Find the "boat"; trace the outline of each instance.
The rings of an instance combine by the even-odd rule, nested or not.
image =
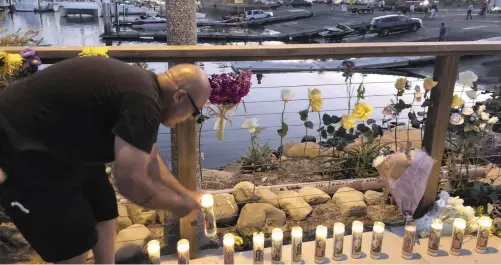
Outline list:
[[[155,11],[151,8],[147,6],[140,6],[132,4],[119,4],[118,9],[119,16],[120,15],[134,15],[151,14],[155,15],[158,13]],[[115,14],[115,8],[112,8],[112,14]]]
[[[74,1],[60,2],[59,7],[60,17],[66,17],[69,15],[91,15],[95,17],[100,17],[102,12],[101,2],[99,1],[80,1],[82,2]]]
[[[132,28],[137,29],[165,29],[167,20],[166,18],[155,15],[148,14],[146,15],[142,15],[138,18],[132,21],[131,24]],[[206,14],[198,13],[197,14],[197,22],[204,21],[206,21],[205,16],[206,18]]]
[[[0,0],[0,11],[12,11],[15,7],[15,0]]]
[[[22,12],[50,12],[54,11],[53,6],[51,1],[41,0],[16,0],[18,1],[14,4],[15,10],[15,11]]]

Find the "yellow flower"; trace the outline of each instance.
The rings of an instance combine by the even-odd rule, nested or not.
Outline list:
[[[310,102],[312,112],[320,112],[322,108],[323,102],[321,91],[318,89],[309,89],[308,94],[308,98]]]
[[[2,60],[3,64],[1,67],[0,72],[3,74],[9,75],[13,75],[22,67],[23,63],[23,59],[21,55],[17,53],[7,53],[4,51],[0,51],[0,60]]]
[[[353,128],[356,124],[355,120],[354,120],[353,116],[349,115],[343,115],[342,117],[341,124],[343,128],[347,130]]]
[[[359,120],[360,120],[364,121],[368,119],[369,115],[372,113],[373,109],[371,106],[366,103],[363,102],[356,105],[352,113],[352,116]]]
[[[238,236],[234,236],[234,242],[236,246],[242,246],[243,244],[243,240],[242,238]]]
[[[84,47],[80,53],[77,55],[82,56],[99,56],[110,57],[107,55],[108,49],[107,47]]]
[[[396,82],[395,83],[395,88],[398,90],[404,90],[405,88],[406,83],[406,79],[404,78],[398,78]]]
[[[428,91],[435,87],[438,83],[439,82],[434,81],[432,77],[426,77],[423,81],[423,85],[424,89]]]
[[[451,106],[454,108],[458,108],[459,107],[464,103],[463,99],[461,99],[459,95],[455,94],[453,97]]]

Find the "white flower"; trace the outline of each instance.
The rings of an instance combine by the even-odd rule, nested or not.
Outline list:
[[[494,117],[490,118],[487,122],[489,124],[493,124],[497,122],[498,122],[498,117]]]
[[[459,198],[458,196],[454,197],[450,197],[447,201],[447,205],[454,206],[452,207],[458,206],[462,206],[464,202],[464,200]]]
[[[474,209],[470,206],[466,206],[459,209],[460,214],[461,214],[466,221],[469,221],[475,218],[475,213]]]
[[[486,124],[487,123],[482,123],[479,125],[479,129],[482,131],[485,130]]]
[[[450,123],[454,125],[460,125],[464,123],[464,119],[461,114],[457,113],[453,113],[450,118]]]
[[[111,174],[112,170],[112,168],[107,166],[106,169],[106,174],[109,175]]]
[[[472,90],[470,90],[466,92],[466,94],[469,98],[473,100],[477,98],[479,94],[478,91]]]
[[[462,114],[469,116],[473,114],[474,112],[473,108],[469,107],[465,107],[464,109],[463,107]]]
[[[485,121],[489,120],[490,119],[490,115],[489,114],[485,112],[481,112],[480,115],[481,119]]]
[[[282,89],[281,92],[281,99],[284,101],[289,101],[293,99],[294,95],[295,95],[293,91],[289,89]]]
[[[463,72],[459,73],[459,84],[469,87],[473,87],[473,83],[477,81],[478,80],[478,76],[474,73],[473,72],[468,70],[468,71]]]
[[[204,160],[205,156],[203,152],[201,152],[200,155],[200,159],[203,160]]]
[[[241,126],[248,129],[249,133],[253,133],[255,132],[258,125],[258,120],[257,118],[253,118],[251,119],[246,119],[242,125]]]
[[[478,108],[478,113],[481,113],[485,111],[486,107],[485,105],[480,105]]]
[[[375,168],[379,166],[381,164],[386,160],[386,156],[382,155],[381,155],[377,157],[373,160],[373,167],[375,167]]]

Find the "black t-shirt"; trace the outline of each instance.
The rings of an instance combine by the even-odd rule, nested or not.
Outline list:
[[[16,151],[23,152],[47,153],[67,163],[83,164],[106,163],[114,160],[114,137],[118,136],[130,144],[148,153],[156,141],[160,119],[159,85],[155,74],[115,59],[97,57],[77,57],[57,63],[28,77],[14,83],[0,92],[0,130],[3,135],[0,144],[7,145]]]

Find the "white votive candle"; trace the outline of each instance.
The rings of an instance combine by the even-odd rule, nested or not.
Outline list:
[[[234,245],[235,241],[234,239],[234,235],[230,233],[228,233],[224,235],[223,240],[223,250],[224,264],[234,264]]]
[[[189,241],[185,239],[182,239],[177,242],[178,262],[178,264],[189,264],[190,260],[189,249],[190,251]]]
[[[212,195],[210,194],[204,194],[201,198],[201,202],[203,217],[204,226],[205,234],[208,237],[212,237],[216,235],[217,233],[216,220],[213,208],[214,203],[214,199]]]
[[[152,240],[148,242],[147,247],[148,254],[149,256],[150,264],[160,264],[160,244],[158,240]]]
[[[383,240],[384,233],[385,229],[385,225],[383,222],[377,221],[376,221],[373,226],[372,240],[371,242],[370,255],[372,259],[378,259],[380,258]]]
[[[483,254],[487,252],[487,247],[491,228],[492,224],[492,219],[486,216],[482,217],[478,220],[478,230],[476,248],[476,252]]]
[[[363,223],[359,221],[354,221],[352,224],[352,244],[351,257],[355,259],[357,259],[361,258],[362,252],[362,245],[363,227]]]
[[[433,219],[430,228],[430,234],[428,243],[428,247],[427,251],[428,255],[433,256],[438,256],[439,249],[440,247],[440,241],[443,228],[443,222],[439,219]]]
[[[291,246],[292,250],[291,253],[291,261],[296,264],[302,262],[302,241],[303,231],[301,227],[296,226],[292,228],[291,235],[292,240],[291,238],[292,243]]]
[[[341,261],[342,260],[344,240],[345,230],[345,226],[344,224],[340,222],[336,222],[333,227],[333,237],[334,241],[333,252],[333,260],[337,261]]]
[[[282,253],[283,237],[283,233],[282,229],[278,228],[274,228],[272,231],[272,242],[271,253],[272,263],[275,264],[280,264],[282,261]]]
[[[264,262],[264,234],[261,232],[257,233],[256,231],[253,235],[253,264],[263,264]]]
[[[326,226],[322,225],[318,225],[316,228],[315,250],[314,260],[315,262],[316,263],[322,264],[325,260],[326,245],[327,241],[327,236],[328,230]]]
[[[466,227],[466,223],[467,224],[465,220],[461,218],[455,218],[453,224],[452,243],[451,245],[450,254],[458,256],[461,254],[463,239]]]
[[[404,231],[404,235],[402,247],[402,251],[401,255],[403,259],[411,260],[413,257],[413,249],[415,244],[416,234],[416,226],[415,221],[411,220],[406,222]]]

